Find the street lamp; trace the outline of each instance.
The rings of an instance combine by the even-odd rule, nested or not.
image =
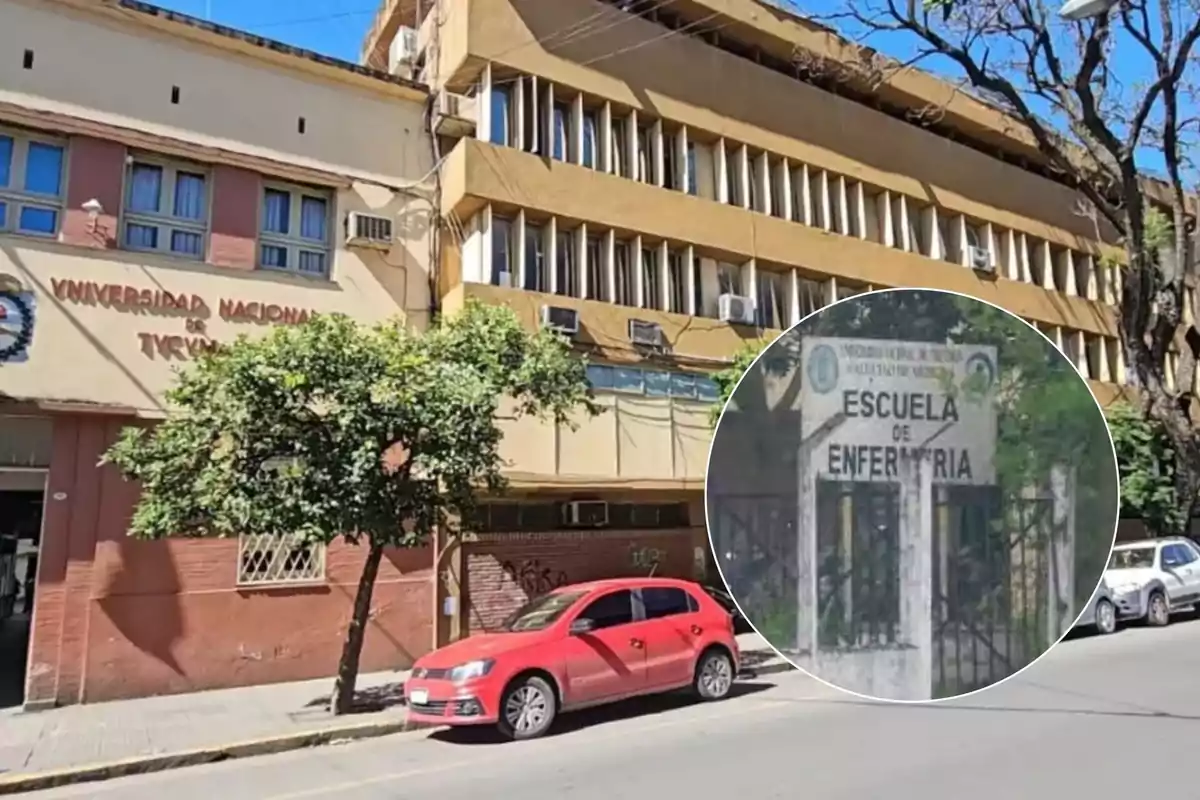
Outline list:
[[[1079,21],[1100,16],[1106,13],[1118,4],[1119,0],[1067,0],[1059,10],[1059,15],[1067,20]]]

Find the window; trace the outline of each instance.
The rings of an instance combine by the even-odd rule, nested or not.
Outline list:
[[[539,226],[527,223],[526,228],[524,289],[529,291],[544,292],[548,291],[548,277],[545,260],[543,229]]]
[[[1163,547],[1161,557],[1163,568],[1176,568],[1182,566],[1187,563],[1185,556],[1180,546],[1175,544],[1171,544]]]
[[[588,299],[604,301],[608,301],[608,289],[605,271],[604,256],[601,239],[597,236],[588,236],[585,251],[585,256],[587,260],[586,269],[588,277],[587,294]]]
[[[587,368],[588,382],[594,390],[653,396],[668,396],[676,398],[712,402],[718,398],[718,389],[713,379],[701,374],[652,370],[596,364],[590,364]]]
[[[696,155],[695,143],[689,142],[687,146],[686,155],[687,194],[698,195]]]
[[[600,630],[631,623],[633,619],[632,592],[628,590],[621,590],[604,595],[587,605],[579,615],[579,619],[588,619],[592,621],[594,630]]]
[[[752,155],[748,157],[747,165],[749,172],[750,200],[749,205],[753,211],[764,212],[765,210],[762,200],[762,192],[761,194],[763,176],[759,167],[759,162],[757,158]]]
[[[636,173],[633,177],[639,182],[648,183],[652,180],[650,157],[651,152],[650,139],[650,128],[646,126],[640,126],[637,132],[637,150],[635,163]]]
[[[552,157],[559,160],[566,160],[568,152],[567,144],[569,140],[569,119],[570,113],[569,108],[565,103],[555,102],[553,109],[553,142]]]
[[[53,236],[58,232],[63,192],[65,151],[63,146],[44,139],[0,133],[0,231],[10,231],[39,236]]]
[[[702,314],[704,309],[704,298],[700,256],[693,256],[693,262],[690,266],[692,270],[693,280],[693,289],[694,313],[698,314]]]
[[[630,177],[626,130],[627,121],[623,119],[613,119],[611,123],[611,139],[610,146],[612,155],[611,162],[612,174],[622,177]]]
[[[314,583],[325,580],[325,549],[323,545],[309,543],[297,536],[242,535],[239,540],[238,584]]]
[[[668,311],[680,314],[686,313],[686,303],[687,293],[684,254],[675,252],[668,255],[669,302]]]
[[[264,191],[260,232],[260,267],[323,277],[329,276],[329,229],[330,203],[327,195],[319,190],[292,186],[270,185]]]
[[[663,184],[666,189],[679,190],[679,167],[677,158],[678,134],[663,133]]]
[[[491,102],[490,107],[491,113],[489,139],[494,144],[507,146],[511,144],[511,93],[507,84],[494,84],[491,88]]]
[[[760,271],[757,277],[757,298],[756,309],[759,327],[776,328],[782,328],[784,316],[784,295],[781,274]]]
[[[728,204],[738,206],[742,205],[741,162],[738,151],[726,148],[724,152],[726,169],[726,195]]]
[[[539,596],[529,601],[516,610],[497,629],[505,632],[515,632],[543,630],[551,626],[569,610],[584,596],[584,592],[554,592]]]
[[[643,308],[661,309],[661,288],[660,273],[661,267],[659,263],[657,248],[643,247],[642,252],[643,263],[642,286]]]
[[[584,166],[596,169],[597,127],[595,112],[590,110],[585,110],[583,117],[583,129],[581,162]]]
[[[614,266],[615,272],[616,294],[615,302],[622,305],[634,306],[636,298],[635,294],[634,271],[630,252],[632,248],[629,243],[617,243],[614,256],[615,262]]]
[[[512,285],[512,277],[515,265],[514,261],[515,251],[513,244],[513,224],[511,220],[505,218],[492,216],[492,270],[490,281],[492,285],[508,287]]]
[[[694,601],[690,602],[687,594],[683,589],[672,587],[649,587],[641,589],[641,595],[646,619],[650,620],[690,613]]]
[[[740,295],[740,271],[736,266],[725,263],[720,263],[717,267],[718,291],[719,295],[729,294],[736,295]]]
[[[122,223],[122,246],[132,250],[163,252],[198,259],[204,258],[209,206],[207,176],[201,169],[152,160],[137,158],[128,165],[126,177],[126,192]]]
[[[522,118],[520,122],[522,130],[522,146],[525,151],[536,154],[542,151],[540,117],[538,113],[538,90],[536,78],[528,76],[521,79],[521,85],[523,96]]]
[[[556,250],[556,280],[555,293],[565,296],[578,297],[579,273],[576,266],[575,239],[577,234],[573,231],[561,231],[557,233]]]

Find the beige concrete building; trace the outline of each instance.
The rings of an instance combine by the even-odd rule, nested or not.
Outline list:
[[[31,645],[22,646],[31,624],[20,603],[0,603],[4,658],[0,697],[11,702],[69,702],[331,674],[358,569],[358,553],[341,547],[294,564],[280,548],[247,541],[132,542],[123,533],[136,489],[96,462],[121,427],[163,416],[162,394],[176,368],[213,343],[299,321],[312,312],[345,312],[367,322],[400,315],[418,327],[428,322],[435,205],[434,156],[424,122],[427,93],[412,81],[182,17],[141,3],[92,0],[2,0],[0,9],[0,261],[0,589],[22,584],[25,570],[36,564]],[[378,629],[366,653],[367,669],[395,665],[428,648],[431,640],[430,553],[420,550],[392,561],[380,583]]]
[[[671,553],[692,544],[696,570],[703,569],[704,522],[701,501],[709,434],[706,413],[716,390],[708,377],[748,341],[772,338],[817,307],[872,287],[927,286],[958,290],[1000,304],[1036,324],[1076,363],[1103,404],[1113,401],[1126,381],[1113,310],[1121,275],[1104,256],[1117,253],[1108,234],[1077,212],[1079,196],[1049,171],[1027,134],[997,110],[925,74],[907,70],[870,96],[846,82],[832,90],[797,65],[822,58],[845,62],[854,51],[829,31],[761,0],[433,0],[386,0],[364,44],[362,58],[370,67],[416,75],[436,93],[434,127],[443,157],[441,213],[447,235],[439,265],[438,294],[449,309],[472,297],[510,305],[532,326],[547,323],[563,329],[592,361],[592,380],[610,412],[573,430],[523,423],[505,442],[530,508],[506,506],[493,526],[509,561],[537,560],[498,531],[557,528],[585,507],[589,525],[604,527],[603,512],[590,501],[683,503],[692,537],[676,537]],[[936,126],[919,125],[913,112],[938,108]],[[568,517],[539,510],[552,501],[561,503]]]

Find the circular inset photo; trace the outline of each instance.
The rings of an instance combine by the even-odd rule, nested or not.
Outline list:
[[[1067,355],[1029,324],[997,306],[955,293],[924,289],[894,289],[856,295],[811,314],[765,349],[737,384],[716,425],[708,466],[705,501],[710,542],[720,574],[748,623],[795,666],[840,689],[873,699],[916,702],[951,698],[986,688],[1023,670],[1059,642],[1091,606],[1112,550],[1119,508],[1119,478],[1113,445],[1103,411]]]

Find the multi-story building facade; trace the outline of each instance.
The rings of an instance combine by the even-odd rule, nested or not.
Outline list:
[[[60,703],[328,675],[334,670],[361,561],[356,548],[334,547],[292,560],[277,547],[244,539],[137,542],[123,533],[137,489],[97,461],[122,427],[158,420],[173,371],[210,344],[301,320],[313,312],[344,312],[368,322],[400,315],[416,326],[426,325],[430,304],[431,223],[436,205],[433,152],[423,124],[428,94],[416,83],[131,2],[2,0],[0,9],[0,232],[0,516],[0,628],[3,632],[0,696],[13,702]],[[366,669],[402,664],[430,647],[432,555],[425,549],[396,555],[381,576]],[[35,563],[31,628],[22,597],[12,595]]]
[[[523,504],[498,506],[495,531],[556,528],[563,520],[546,505],[581,500],[640,503],[656,497],[685,509],[688,517],[661,551],[679,555],[666,567],[687,570],[686,552],[704,556],[703,482],[709,438],[708,408],[716,392],[709,377],[750,340],[768,340],[824,304],[874,287],[925,286],[956,290],[997,303],[1038,326],[1078,367],[1103,405],[1121,395],[1126,381],[1113,306],[1121,288],[1113,237],[1080,211],[1079,195],[1052,173],[1017,124],[992,107],[920,71],[902,70],[872,96],[855,96],[852,81],[824,87],[803,75],[797,64],[844,61],[854,51],[829,31],[761,0],[634,0],[440,0],[433,4],[386,1],[364,43],[363,62],[377,69],[412,70],[436,92],[434,128],[443,157],[441,210],[447,234],[437,275],[441,303],[451,308],[472,297],[513,306],[531,326],[549,322],[565,329],[592,362],[591,377],[610,412],[573,430],[528,422],[506,439]],[[526,560],[559,575],[541,541],[509,540],[498,532],[474,545],[466,560],[476,565]],[[513,599],[470,598],[468,613],[495,617]]]

